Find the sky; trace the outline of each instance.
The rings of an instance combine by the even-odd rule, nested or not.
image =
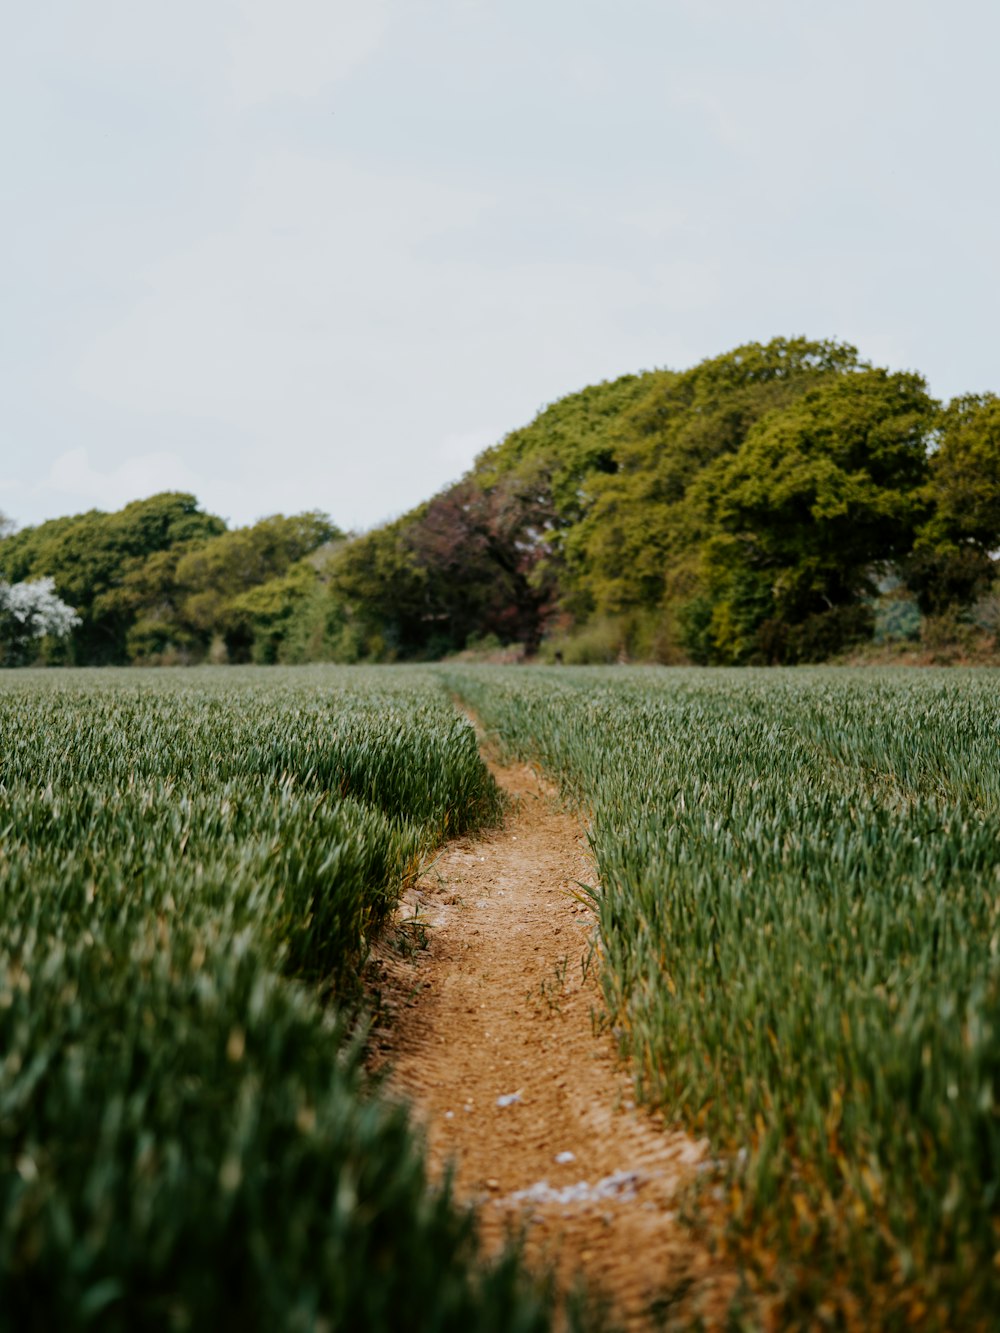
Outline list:
[[[936,396],[1000,389],[1000,79],[1000,6],[989,0],[511,0],[32,0],[5,13],[0,65],[0,510],[22,525],[91,508],[111,509],[161,490],[186,490],[235,525],[272,513],[322,509],[344,528],[364,529],[404,511],[460,476],[480,452],[562,395],[599,380],[664,365],[679,369],[748,341],[793,334],[849,340],[875,363],[923,372]]]

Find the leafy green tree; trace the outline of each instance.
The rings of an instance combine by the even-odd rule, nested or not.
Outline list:
[[[134,618],[131,610],[109,594],[118,587],[125,573],[141,561],[176,544],[202,540],[224,531],[223,521],[200,510],[194,495],[167,492],[130,504],[111,514],[96,510],[23,529],[0,541],[0,569],[10,581],[52,576],[57,594],[76,607],[82,622],[73,634],[73,655],[77,662],[111,663],[127,661],[127,637]]]
[[[126,650],[129,661],[147,663],[165,660],[195,661],[203,657],[211,641],[211,635],[192,625],[185,615],[184,606],[188,590],[177,578],[177,567],[184,556],[205,543],[195,541],[181,543],[143,558],[137,558],[126,565],[117,584],[99,599],[98,610],[117,613],[131,622],[126,637]]]
[[[951,608],[964,608],[989,587],[995,575],[994,553],[1000,548],[1000,399],[992,394],[962,396],[953,400],[940,415],[936,444],[929,459],[929,477],[926,491],[929,517],[918,533],[913,551],[905,565],[906,580],[925,614],[939,614]]]
[[[606,480],[619,472],[621,455],[629,444],[631,415],[655,392],[664,392],[675,377],[672,371],[660,370],[620,378],[587,387],[548,406],[527,426],[513,432],[478,458],[471,476],[486,491],[499,482],[513,479],[530,486],[549,512],[543,547],[539,554],[538,575],[558,584],[560,606],[581,618],[593,611],[593,599],[585,582],[590,561],[578,534]]]
[[[187,495],[163,494],[108,515],[95,511],[16,532],[0,524],[0,573],[12,582],[51,575],[57,594],[80,608],[71,654],[75,661],[198,660],[221,638],[232,661],[432,657],[488,635],[534,649],[549,625],[595,650],[714,662],[789,661],[818,659],[869,633],[877,579],[902,576],[926,614],[966,607],[992,585],[1000,539],[1000,401],[992,395],[963,396],[941,411],[919,376],[874,368],[851,345],[797,337],[747,344],[681,372],[658,369],[588,387],[545,407],[534,420],[482,454],[468,476],[389,525],[347,540],[323,514],[276,515],[231,532]]]
[[[727,661],[799,659],[824,656],[867,630],[864,598],[874,593],[874,574],[907,554],[926,511],[927,447],[937,410],[920,375],[868,368],[828,380],[782,410],[762,417],[737,450],[704,469],[690,490],[711,610],[712,658]]]
[[[428,623],[433,613],[427,592],[428,574],[406,540],[410,528],[421,521],[428,507],[424,504],[402,518],[350,540],[332,558],[329,569],[330,600],[342,608],[358,657],[382,660],[420,652],[428,640]]]
[[[268,580],[231,599],[227,605],[225,613],[230,635],[238,634],[241,642],[249,642],[251,659],[255,662],[270,664],[283,660],[283,649],[301,604],[309,599],[320,579],[315,567],[305,559],[295,564],[282,576]]]
[[[290,664],[321,661],[354,663],[369,654],[359,626],[332,587],[329,570],[336,558],[335,552],[326,562],[317,562],[317,575],[310,587],[296,594],[289,614],[281,623],[280,641],[276,647],[277,661]]]
[[[591,614],[614,614],[689,600],[697,583],[695,553],[701,540],[696,512],[688,502],[688,491],[697,477],[718,459],[737,453],[757,421],[792,404],[817,385],[855,371],[859,365],[856,349],[846,344],[779,338],[765,344],[749,343],[678,374],[662,372],[645,378],[644,391],[627,409],[617,426],[616,469],[592,478],[589,509],[564,539],[567,569],[563,585],[563,604],[581,619]]]
[[[255,640],[254,617],[241,600],[252,589],[285,578],[292,566],[342,535],[326,515],[315,511],[292,516],[272,515],[251,526],[228,531],[207,542],[189,548],[178,561],[173,575],[180,593],[179,619],[189,632],[206,642],[218,634],[224,639],[230,661],[248,661],[253,657]]]
[[[478,457],[473,474],[484,490],[507,478],[516,477],[545,487],[554,518],[553,535],[579,520],[588,507],[590,497],[589,482],[593,476],[617,472],[621,424],[629,410],[649,393],[651,385],[671,380],[672,371],[655,371],[606,381],[571,394],[544,408],[529,425],[516,430]]]
[[[0,570],[11,580],[50,575],[59,594],[77,607],[82,621],[73,636],[73,660],[89,663],[200,659],[216,635],[224,638],[232,660],[249,660],[257,651],[256,636],[263,626],[238,600],[254,587],[285,578],[293,566],[341,534],[323,513],[269,517],[252,526],[228,531],[222,519],[202,512],[194,496],[166,492],[109,514],[96,510],[22,530],[0,540]],[[286,586],[292,601],[304,582],[299,576]],[[273,627],[265,637],[274,640]]]

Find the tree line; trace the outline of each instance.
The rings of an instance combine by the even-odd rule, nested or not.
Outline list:
[[[880,621],[903,635],[932,631],[959,639],[978,624],[991,629],[1000,525],[1000,398],[976,393],[939,403],[920,374],[873,366],[847,343],[782,338],[743,346],[682,372],[657,370],[594,385],[554,403],[479,457],[468,475],[402,517],[362,535],[347,537],[324,515],[278,516],[232,531],[185,495],[159,495],[111,515],[96,512],[16,532],[0,541],[0,574],[9,582],[46,576],[81,619],[63,644],[48,645],[49,656],[82,662],[193,660],[276,661],[432,658],[485,642],[561,653],[569,660],[602,660],[622,653],[655,660],[727,664],[819,661],[869,640]]]
[[[189,663],[204,660],[274,662],[298,610],[321,589],[316,567],[343,535],[324,513],[312,512],[289,517],[275,515],[248,527],[229,529],[222,519],[203,511],[190,493],[162,493],[110,513],[95,510],[8,533],[0,542],[0,625],[7,623],[0,645],[8,664],[32,658],[55,664]],[[20,592],[21,602],[41,582],[75,613],[74,622],[58,633],[17,634],[2,606]],[[43,615],[40,597],[34,596],[38,617]]]
[[[936,402],[921,375],[873,366],[845,343],[782,338],[741,347],[682,372],[658,370],[588,387],[553,404],[480,457],[469,476],[404,517],[348,545],[335,575],[337,594],[370,651],[436,655],[486,635],[536,648],[541,641],[578,660],[609,658],[623,651],[639,658],[721,664],[817,661],[870,639],[878,617],[910,634],[931,625],[939,635],[961,638],[979,617],[992,624],[995,554],[1000,547],[1000,400],[989,393]]]

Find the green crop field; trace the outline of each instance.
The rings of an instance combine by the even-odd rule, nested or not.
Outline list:
[[[444,1191],[428,1191],[421,1148],[402,1111],[383,1101],[362,1070],[358,1009],[364,958],[406,885],[444,837],[497,822],[503,802],[449,693],[473,709],[504,752],[542,764],[589,822],[598,868],[605,1021],[617,1031],[642,1096],[687,1130],[708,1136],[716,1163],[689,1202],[692,1222],[746,1274],[748,1291],[780,1311],[781,1326],[993,1328],[1000,1299],[1000,681],[992,672],[724,671],[451,667],[2,672],[0,683],[0,1329],[549,1329],[551,1295],[527,1279],[515,1253],[490,1268],[478,1258],[472,1219]]]
[[[401,887],[441,836],[496,820],[501,805],[467,722],[458,718],[437,681],[421,673],[302,672],[7,672],[0,679],[0,1323],[4,1330],[267,1329],[541,1329],[549,1327],[546,1299],[523,1279],[513,1256],[488,1270],[478,1264],[470,1217],[442,1193],[428,1193],[421,1153],[402,1112],[373,1097],[344,1019],[370,939],[394,906]]]
[[[761,1290],[781,1293],[785,1321],[852,1322],[859,1327],[997,1328],[1000,1293],[1000,681],[993,672],[718,671],[622,669],[521,671],[489,668],[450,670],[448,680],[512,755],[539,761],[592,817],[607,1006],[644,1096],[715,1145],[721,1182],[712,1191],[721,1238]]]

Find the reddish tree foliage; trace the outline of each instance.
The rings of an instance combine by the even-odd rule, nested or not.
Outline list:
[[[458,483],[432,500],[421,517],[407,528],[405,540],[409,553],[426,574],[424,618],[429,638],[446,639],[451,647],[462,647],[470,635],[494,634],[505,642],[522,642],[529,653],[537,648],[553,601],[554,580],[546,564],[546,536],[553,524],[551,496],[544,478],[509,477],[485,489],[469,479]]]

